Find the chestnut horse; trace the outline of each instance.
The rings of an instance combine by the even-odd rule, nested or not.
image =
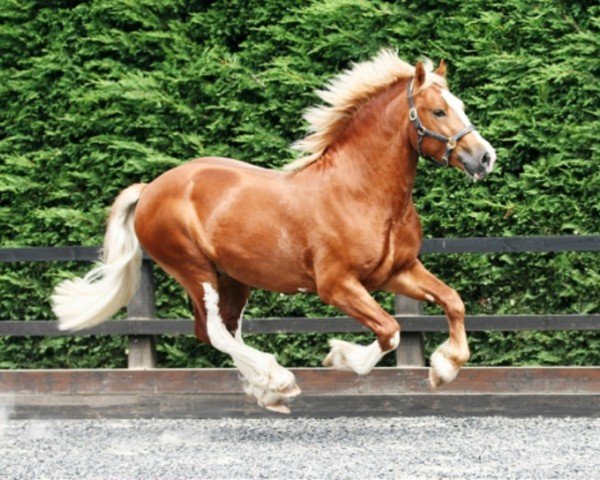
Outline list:
[[[449,338],[431,355],[429,380],[433,387],[453,380],[470,355],[464,325],[465,308],[457,292],[432,275],[418,259],[422,238],[420,220],[411,197],[419,156],[427,156],[438,163],[462,169],[476,181],[491,171],[495,160],[495,150],[473,129],[464,112],[462,102],[448,91],[443,60],[434,72],[429,63],[412,66],[398,58],[394,52],[385,49],[369,61],[358,64],[334,78],[320,95],[326,104],[306,112],[312,132],[295,146],[310,154],[291,163],[284,172],[264,169],[227,158],[200,158],[167,171],[149,184],[136,184],[122,191],[112,206],[104,243],[103,262],[83,278],[65,281],[57,287],[52,301],[61,329],[83,329],[105,321],[130,300],[138,286],[142,248],[186,289],[193,302],[196,337],[231,356],[245,379],[247,393],[255,396],[262,407],[287,413],[289,400],[300,393],[293,374],[278,364],[274,356],[245,345],[241,333],[242,315],[251,287],[286,293],[316,292],[324,302],[334,306],[372,330],[378,338],[365,346],[334,339],[323,365],[364,375],[370,372],[384,355],[399,346],[399,323],[374,300],[369,291],[381,290],[439,304],[449,321]]]

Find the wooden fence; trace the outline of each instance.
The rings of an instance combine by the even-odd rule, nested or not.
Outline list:
[[[225,369],[177,370],[153,370],[143,373],[134,370],[156,369],[155,335],[193,334],[193,321],[188,319],[156,319],[151,259],[143,259],[141,287],[127,308],[127,319],[110,321],[90,329],[74,333],[59,331],[55,321],[0,320],[0,336],[127,335],[129,340],[128,371],[0,371],[0,395],[21,399],[17,416],[68,416],[85,417],[102,415],[113,416],[178,416],[263,415],[252,404],[240,399],[240,387],[234,373]],[[311,394],[299,410],[310,415],[347,414],[384,414],[413,413],[486,413],[521,414],[532,413],[597,415],[600,396],[600,368],[465,368],[456,382],[436,395],[427,390],[423,350],[423,332],[448,331],[445,316],[423,315],[420,303],[402,296],[396,296],[396,317],[402,327],[402,341],[397,353],[397,369],[379,369],[370,377],[359,377],[326,369],[296,369],[296,375],[307,384]],[[425,239],[421,253],[518,253],[527,252],[600,251],[600,236]],[[467,331],[562,330],[600,330],[600,314],[546,315],[482,315],[466,317]],[[317,318],[244,319],[244,333],[316,333],[365,331],[359,323],[347,317]],[[38,247],[0,249],[0,262],[92,261],[98,259],[98,247]],[[219,384],[221,388],[177,389],[184,377],[193,385],[206,385],[203,376]],[[144,394],[120,389],[124,382],[137,386]],[[50,378],[59,386],[54,398],[47,386]],[[146,388],[150,384],[158,398],[150,397]],[[88,386],[84,393],[78,386],[82,383]],[[439,403],[439,395],[445,395],[445,403]],[[337,395],[338,401],[332,401],[332,395]],[[555,386],[551,380],[561,379]],[[104,408],[98,410],[98,400]],[[571,395],[566,403],[564,395]]]

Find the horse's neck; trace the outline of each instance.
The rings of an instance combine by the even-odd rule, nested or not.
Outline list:
[[[395,217],[401,216],[412,202],[412,196],[417,164],[417,156],[410,151],[395,151],[390,148],[386,151],[368,148],[359,152],[339,152],[340,161],[332,161],[336,169],[340,169],[340,175],[331,175],[331,184],[337,186],[334,190],[338,192],[344,189],[350,192],[359,192],[370,206],[385,209],[390,209],[390,215]]]
[[[416,173],[418,156],[410,145],[408,132],[411,127],[408,118],[408,113],[404,115],[397,113],[406,108],[404,96],[395,91],[375,99],[360,111],[347,127],[344,137],[330,148],[314,166],[326,175],[329,190],[337,195],[345,191],[354,198],[359,195],[374,208],[390,209],[390,215],[395,217],[403,215],[407,208],[412,202],[412,192]]]

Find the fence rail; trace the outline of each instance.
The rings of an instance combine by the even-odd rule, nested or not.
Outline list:
[[[141,287],[127,307],[128,318],[124,320],[114,320],[81,332],[65,332],[58,330],[56,321],[43,320],[27,321],[9,319],[0,321],[0,336],[124,335],[129,336],[129,368],[150,368],[156,366],[155,335],[185,335],[193,333],[193,321],[186,319],[158,319],[155,314],[154,291],[151,260],[146,255],[143,260]],[[600,236],[555,236],[551,237],[518,237],[446,238],[424,239],[422,254],[561,252],[569,251],[586,252],[600,252]],[[527,329],[536,330],[600,330],[600,314],[547,315],[479,315],[466,317],[466,326],[468,331],[484,331],[495,330],[510,331]],[[447,330],[446,317],[423,315],[420,302],[397,295],[396,302],[396,317],[404,333],[400,348],[397,353],[397,365],[424,366],[422,332],[438,332]],[[243,325],[244,333],[314,333],[357,332],[366,331],[356,320],[345,317],[328,318],[305,318],[245,319]],[[72,246],[68,247],[36,247],[0,249],[0,263],[67,261],[95,261],[99,254],[99,247]]]
[[[470,367],[462,369],[456,380],[442,389],[432,392],[428,385],[426,368],[412,367],[408,368],[376,368],[367,377],[326,369],[292,369],[303,392],[292,404],[292,414],[299,417],[380,416],[418,416],[423,415],[466,416],[491,415],[514,416],[600,416],[600,368],[582,367]],[[0,403],[4,394],[9,398],[13,409],[12,418],[90,418],[216,418],[225,417],[258,418],[277,415],[258,407],[255,401],[242,395],[239,374],[232,369],[204,369],[162,369],[140,370],[114,369],[92,370],[42,370],[0,371]]]
[[[130,318],[125,320],[113,320],[89,329],[72,332],[59,330],[57,322],[45,320],[32,320],[0,321],[0,336],[72,336],[97,335],[193,335],[193,319],[160,319],[156,318],[140,319]],[[494,315],[466,316],[465,322],[468,331],[508,331],[531,330],[545,331],[566,330],[600,330],[600,314],[574,315]],[[364,332],[368,330],[352,318],[346,317],[290,317],[286,318],[264,318],[244,319],[243,332],[251,334],[323,333]],[[444,332],[448,330],[446,317],[439,315],[394,315],[404,332]]]
[[[420,254],[485,253],[521,253],[562,252],[566,251],[581,252],[595,252],[600,251],[600,236],[546,236],[526,237],[517,236],[513,237],[481,237],[459,238],[438,238],[424,239]],[[100,247],[92,246],[68,246],[66,247],[21,247],[0,249],[0,263],[7,262],[21,262],[26,261],[37,262],[60,261],[95,261],[99,255]]]

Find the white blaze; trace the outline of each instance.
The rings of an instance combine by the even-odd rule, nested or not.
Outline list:
[[[449,91],[442,88],[441,94],[444,99],[450,108],[455,111],[465,127],[471,124],[464,110],[464,106],[463,102]],[[496,152],[489,142],[482,137],[477,130],[475,130],[469,133],[474,135],[477,141],[482,144],[490,156],[490,162],[487,168],[487,173],[491,172],[494,166],[496,159]]]

